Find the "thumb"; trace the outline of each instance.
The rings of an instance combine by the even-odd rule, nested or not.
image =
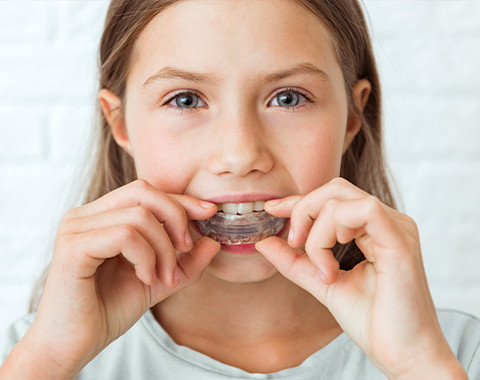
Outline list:
[[[306,253],[300,249],[290,247],[286,241],[278,237],[271,237],[255,244],[255,248],[270,262],[276,267],[281,274],[316,297],[321,303],[326,304],[327,297],[328,285],[324,284],[317,270]]]
[[[175,269],[178,275],[174,275],[174,280],[179,279],[173,287],[167,287],[158,280],[150,286],[151,292],[151,298],[153,302],[150,307],[154,306],[159,302],[198,281],[201,277],[205,269],[209,264],[214,256],[218,253],[221,247],[220,243],[204,236],[193,243],[192,249],[188,252],[181,252],[177,254],[177,266]]]
[[[219,251],[221,247],[221,244],[205,236],[204,236],[194,242],[192,249],[187,252],[180,252],[177,257],[177,262],[178,264],[177,268],[179,275],[180,285],[188,286],[200,279],[203,272],[213,258]]]

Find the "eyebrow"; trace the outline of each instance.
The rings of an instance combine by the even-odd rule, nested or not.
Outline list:
[[[319,77],[323,81],[331,84],[332,82],[328,74],[324,71],[309,63],[302,63],[293,66],[287,69],[267,75],[259,80],[259,84],[265,84],[273,82],[278,81],[285,78],[297,75],[309,75]]]
[[[211,85],[217,85],[222,81],[219,77],[213,74],[186,71],[175,67],[168,66],[161,69],[156,73],[147,79],[142,88],[144,88],[155,82],[163,80],[173,80],[178,79]],[[302,63],[274,73],[268,74],[257,80],[258,84],[266,84],[297,75],[309,75],[318,77],[323,81],[331,84],[332,82],[330,78],[326,72],[309,63]]]

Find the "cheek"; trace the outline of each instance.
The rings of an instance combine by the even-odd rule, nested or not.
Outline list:
[[[154,128],[147,128],[143,127],[142,132],[136,135],[136,141],[132,143],[134,158],[138,177],[146,180],[162,191],[168,193],[183,193],[197,170],[197,165],[199,164],[198,149],[194,148],[195,140],[189,139],[183,139],[176,135],[166,133]]]
[[[341,163],[344,134],[342,126],[337,121],[329,125],[326,123],[309,129],[309,133],[305,133],[301,138],[295,139],[290,139],[290,148],[288,151],[288,156],[284,156],[283,160],[285,166],[288,170],[296,185],[300,194],[305,194],[323,185],[332,179],[339,176]]]

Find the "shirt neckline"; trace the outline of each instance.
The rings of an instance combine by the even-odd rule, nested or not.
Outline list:
[[[241,377],[245,379],[279,379],[293,376],[301,374],[303,378],[308,377],[307,373],[315,371],[318,367],[319,363],[329,359],[332,354],[351,341],[349,337],[343,332],[324,347],[310,356],[303,362],[299,366],[286,369],[269,374],[254,373],[250,373],[238,368],[220,362],[206,355],[185,346],[178,345],[167,333],[154,317],[152,311],[148,310],[140,320],[141,324],[147,330],[150,335],[160,346],[171,354],[184,361],[196,366],[225,376],[234,377]]]

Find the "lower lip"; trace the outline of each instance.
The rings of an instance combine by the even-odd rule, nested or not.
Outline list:
[[[237,244],[235,245],[221,244],[221,249],[222,251],[234,254],[251,254],[259,252],[255,248],[255,244]],[[288,227],[290,223],[290,219],[288,219],[284,227],[274,236],[281,236],[285,232]],[[204,235],[197,227],[193,221],[191,224],[196,231],[203,236]]]

